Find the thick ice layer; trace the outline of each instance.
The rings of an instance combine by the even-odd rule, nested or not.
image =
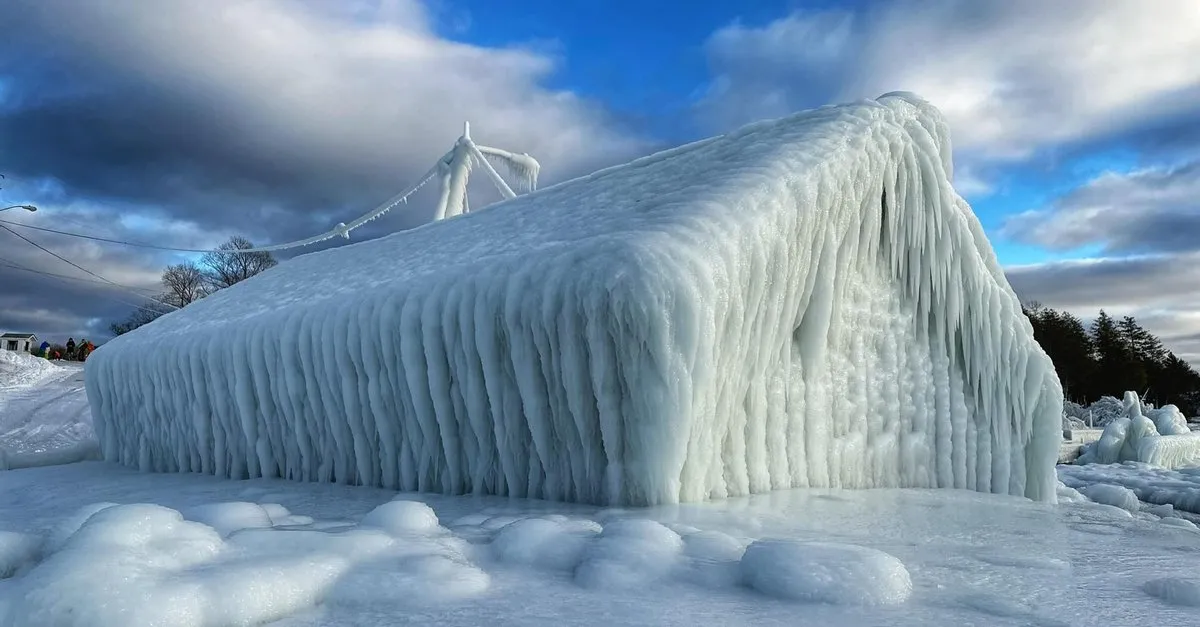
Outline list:
[[[1053,500],[1062,403],[1060,386],[969,207],[952,189],[949,132],[939,111],[909,94],[807,112],[641,159],[476,212],[372,241],[301,256],[108,343],[88,359],[86,381],[105,458],[153,471],[198,471],[233,477],[276,476],[451,493],[478,492],[568,500],[638,504],[699,500],[795,486],[890,486],[957,487]]]
[[[1083,447],[1075,463],[1084,464],[1096,463],[1107,464],[1130,461],[1146,463],[1168,469],[1187,467],[1200,465],[1200,434],[1194,433],[1188,429],[1186,420],[1175,405],[1167,405],[1161,408],[1144,410],[1137,393],[1126,391],[1124,401],[1125,415],[1109,422],[1098,441]]]

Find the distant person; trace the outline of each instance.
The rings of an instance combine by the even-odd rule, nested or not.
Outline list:
[[[76,348],[76,344],[72,336],[68,341],[65,347],[66,349],[66,358],[69,360],[73,359],[75,354]]]

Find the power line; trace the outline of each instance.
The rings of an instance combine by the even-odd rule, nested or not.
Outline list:
[[[32,225],[4,220],[0,220],[0,227],[13,232],[8,226],[14,226],[44,232],[68,236],[95,241],[138,247],[167,251],[184,252],[204,252],[206,251],[181,249],[161,246],[152,244],[120,240],[64,231]]]
[[[48,272],[23,265],[6,258],[0,257],[0,266],[55,278],[89,283],[98,285],[111,286],[111,284],[96,280]],[[149,291],[148,288],[135,288],[124,286],[128,289]]]
[[[340,223],[325,233],[300,240],[284,243],[244,249],[193,249],[168,247],[152,244],[115,239],[64,231],[4,220],[0,220],[0,227],[15,233],[8,226],[13,226],[95,241],[172,252],[234,254],[276,251],[307,246],[338,237],[349,239],[349,233],[367,223],[374,220],[398,205],[407,203],[407,199],[435,177],[438,171],[438,165],[434,165],[416,184],[386,201],[348,224]]]
[[[149,300],[153,300],[143,294],[139,294],[131,289],[116,283],[85,268],[71,261],[18,233],[4,224],[0,224],[0,228],[5,230],[26,242],[81,271],[115,287],[115,288],[130,292],[138,297]],[[161,303],[173,309],[179,309],[167,303]]]
[[[61,280],[84,282],[105,286],[110,286],[103,282],[46,272],[13,264],[7,260],[0,259],[0,266],[46,276]],[[140,310],[152,311],[159,314],[158,311],[150,307],[140,304],[135,303],[106,294],[101,294],[101,297],[133,307]],[[150,299],[159,304],[166,304],[153,299]]]

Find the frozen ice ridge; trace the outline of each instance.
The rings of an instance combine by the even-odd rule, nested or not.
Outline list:
[[[86,370],[96,429],[106,459],[152,471],[196,471],[231,477],[273,476],[448,493],[483,493],[598,503],[647,504],[702,500],[791,487],[947,487],[1054,499],[1062,393],[1051,363],[1037,344],[976,217],[953,189],[949,130],[938,110],[911,94],[890,94],[875,100],[805,112],[633,161],[465,215],[370,241],[301,256],[112,341],[90,356]]]

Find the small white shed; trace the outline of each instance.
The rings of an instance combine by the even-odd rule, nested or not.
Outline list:
[[[0,349],[27,353],[37,346],[37,338],[35,334],[31,333],[15,333],[12,332],[0,334]]]

